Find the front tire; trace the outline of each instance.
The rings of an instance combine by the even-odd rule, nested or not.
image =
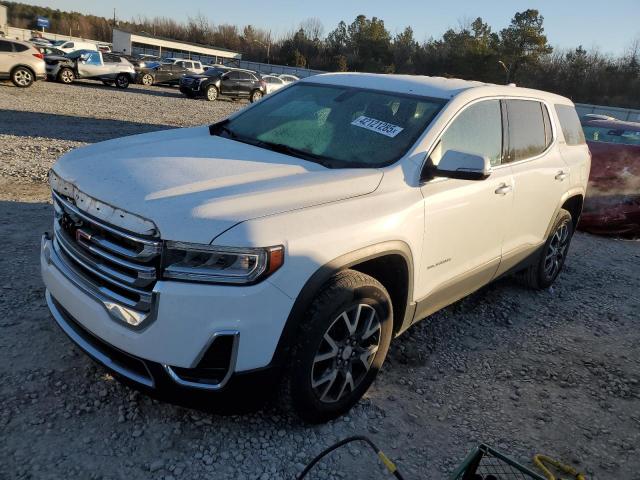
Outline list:
[[[567,210],[561,209],[539,256],[535,263],[527,268],[523,273],[523,279],[527,287],[534,289],[545,289],[551,286],[555,281],[563,268],[574,231],[572,216]]]
[[[147,73],[148,74],[143,75],[141,79],[141,81],[142,85],[146,86],[150,86],[153,85],[153,77],[152,75]]]
[[[253,103],[257,102],[258,101],[263,98],[263,93],[259,90],[255,90],[251,92],[250,98],[250,102]]]
[[[217,100],[218,96],[218,90],[214,85],[210,85],[206,88],[205,92],[205,96],[206,100],[210,101],[214,101]]]
[[[118,74],[115,79],[115,84],[117,88],[124,89],[128,88],[130,81],[129,76],[126,74]]]
[[[59,82],[66,84],[71,84],[75,80],[75,76],[74,72],[71,68],[63,67],[59,72],[57,78]]]
[[[371,276],[352,270],[345,270],[332,277],[323,287],[305,315],[299,330],[283,380],[284,401],[306,422],[315,423],[325,422],[345,413],[355,405],[373,382],[386,356],[392,336],[393,313],[391,300],[384,286]]]

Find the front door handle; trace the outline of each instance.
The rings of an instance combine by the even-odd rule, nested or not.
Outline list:
[[[512,191],[512,187],[513,186],[502,183],[495,191],[495,194],[504,195]]]
[[[563,181],[568,177],[568,174],[561,170],[556,175],[554,180]]]

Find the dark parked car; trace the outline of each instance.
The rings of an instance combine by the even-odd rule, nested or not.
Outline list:
[[[137,68],[137,77],[138,83],[149,86],[155,84],[178,85],[184,76],[192,73],[181,64],[148,62],[145,65]]]
[[[209,101],[213,101],[222,96],[234,98],[248,98],[252,103],[261,99],[266,93],[266,84],[262,79],[258,73],[248,70],[217,67],[209,69],[203,74],[192,74],[184,76],[180,82],[180,91],[186,96],[190,98],[203,97]]]
[[[592,163],[587,193],[581,218],[579,228],[594,233],[636,237],[640,236],[640,123],[611,120],[583,119],[582,124],[586,140],[592,155]]]

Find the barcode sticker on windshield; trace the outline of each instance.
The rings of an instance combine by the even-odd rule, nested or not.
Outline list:
[[[398,135],[403,129],[402,127],[385,122],[372,118],[365,116],[360,116],[351,123],[352,125],[367,129],[386,136],[392,138]]]

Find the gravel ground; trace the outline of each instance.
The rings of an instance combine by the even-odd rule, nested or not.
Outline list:
[[[69,86],[41,83],[25,91],[0,84],[0,242],[9,254],[0,256],[0,454],[0,478],[209,479],[291,479],[310,458],[332,442],[353,434],[369,434],[398,464],[407,479],[445,479],[472,446],[485,441],[529,465],[533,453],[542,452],[569,462],[593,478],[640,479],[640,242],[612,240],[579,233],[575,237],[566,268],[554,288],[540,292],[527,291],[510,279],[499,281],[422,322],[393,343],[387,364],[370,392],[348,416],[325,425],[308,427],[283,413],[276,404],[249,415],[217,416],[158,402],[120,384],[73,346],[48,317],[38,265],[39,234],[50,227],[52,213],[44,180],[46,171],[58,155],[83,143],[162,128],[205,123],[224,117],[242,104],[184,100],[174,89],[134,87],[125,92],[88,83]],[[320,465],[312,478],[388,478],[361,444],[340,450]]]

